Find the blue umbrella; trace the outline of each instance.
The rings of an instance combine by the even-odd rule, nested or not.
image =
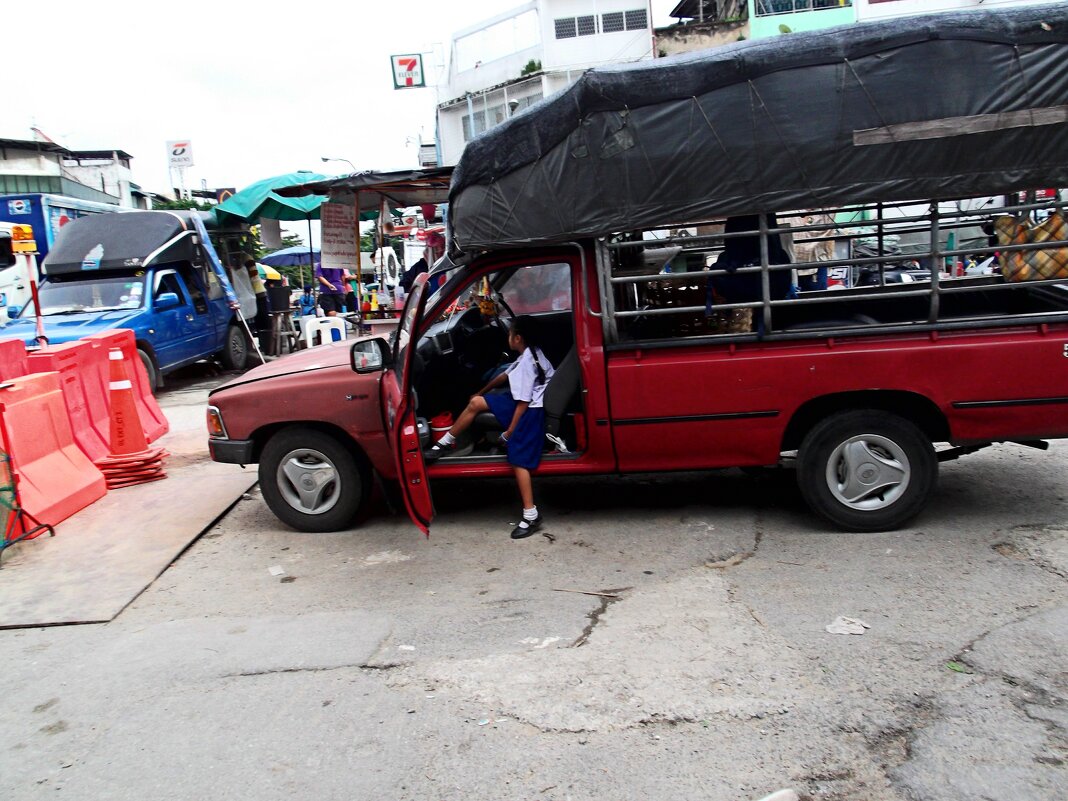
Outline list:
[[[309,263],[309,253],[313,255],[316,265],[321,261],[320,250],[303,246],[294,246],[275,251],[262,257],[259,261],[264,264],[274,267],[297,266]]]

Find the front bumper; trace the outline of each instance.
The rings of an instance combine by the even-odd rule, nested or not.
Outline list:
[[[245,465],[254,463],[254,440],[236,440],[211,438],[208,442],[211,458],[217,462]]]

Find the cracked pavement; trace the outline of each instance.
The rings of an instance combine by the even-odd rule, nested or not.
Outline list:
[[[1046,455],[1009,445],[942,466],[942,483],[927,513],[902,532],[856,535],[830,531],[807,513],[787,475],[754,479],[735,472],[537,482],[552,539],[508,540],[515,513],[510,481],[435,484],[438,519],[427,542],[404,520],[381,513],[354,532],[311,536],[282,529],[255,492],[193,546],[112,624],[0,632],[0,666],[9,686],[0,713],[0,797],[7,799],[382,798],[401,799],[753,799],[790,786],[804,799],[840,801],[1058,801],[1068,796],[1068,508],[1063,485],[1068,445],[1055,444]],[[871,626],[863,636],[829,635],[823,628],[839,615],[861,618]]]

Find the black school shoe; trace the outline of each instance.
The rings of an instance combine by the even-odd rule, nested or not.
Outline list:
[[[423,458],[425,463],[433,463],[444,456],[453,452],[457,446],[455,442],[449,445],[442,445],[439,443],[435,443],[423,451]]]
[[[530,536],[542,528],[543,519],[539,512],[537,517],[532,521],[523,520],[515,527],[511,533],[511,538],[515,540],[525,538]]]

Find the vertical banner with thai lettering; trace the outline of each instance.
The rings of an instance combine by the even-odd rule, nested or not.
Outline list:
[[[321,205],[321,259],[323,268],[337,268],[357,271],[357,249],[355,208],[346,204],[326,202]]]

